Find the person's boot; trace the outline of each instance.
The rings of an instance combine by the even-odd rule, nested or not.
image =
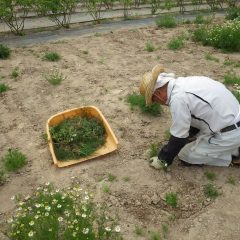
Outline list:
[[[240,146],[238,149],[239,153],[238,156],[232,156],[232,164],[235,165],[240,166]]]

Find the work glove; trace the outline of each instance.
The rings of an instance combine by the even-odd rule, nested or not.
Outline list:
[[[160,160],[157,156],[155,157],[150,158],[149,165],[154,168],[157,169],[165,169],[169,166],[168,165],[164,160]]]

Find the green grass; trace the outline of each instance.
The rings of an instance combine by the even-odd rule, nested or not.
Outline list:
[[[154,144],[150,144],[149,153],[149,157],[151,158],[157,156],[159,151],[159,148],[156,144],[152,143]]]
[[[0,170],[0,186],[3,185],[6,179],[5,172],[2,170]]]
[[[108,181],[112,182],[116,180],[117,177],[114,175],[110,173],[108,175]]]
[[[236,185],[236,181],[235,177],[232,176],[228,176],[226,183],[233,185]]]
[[[210,61],[219,62],[219,59],[213,56],[212,54],[208,53],[205,55],[205,59]]]
[[[204,194],[206,197],[214,199],[218,197],[220,194],[216,188],[212,183],[207,183],[209,184],[204,185],[203,191],[204,189]]]
[[[195,24],[207,24],[211,22],[211,18],[207,17],[209,18],[207,18],[202,15],[197,15],[194,21]]]
[[[20,150],[14,149],[9,149],[7,154],[2,158],[2,160],[6,169],[6,170],[10,172],[15,171],[21,168],[27,164],[27,160],[26,156],[19,151]]]
[[[131,106],[132,110],[133,109],[137,107],[141,109],[140,110],[144,113],[151,114],[149,115],[155,116],[159,115],[161,112],[161,108],[160,104],[156,103],[155,103],[150,106],[146,106],[145,103],[145,97],[141,95],[134,93],[130,95],[128,95],[127,100],[127,101]]]
[[[62,58],[61,57],[58,53],[54,52],[46,52],[43,57],[43,60],[54,62],[58,61]]]
[[[228,74],[224,76],[224,84],[236,84],[240,85],[240,76],[239,76],[234,72],[229,72]]]
[[[240,68],[240,61],[235,61],[227,59],[228,60],[225,60],[223,64],[226,66],[230,66],[238,68]]]
[[[3,83],[0,83],[0,93],[4,92],[10,89],[9,86]]]
[[[151,52],[155,51],[155,48],[152,42],[147,42],[145,48],[145,49],[147,52]]]
[[[57,71],[54,71],[48,75],[46,76],[45,77],[46,80],[53,85],[59,85],[65,78],[63,75],[63,74],[56,70]]]
[[[233,90],[231,91],[234,96],[235,96],[239,103],[240,103],[240,90]]]
[[[151,232],[150,235],[150,240],[161,240],[161,236],[159,232]]]
[[[169,232],[169,225],[167,224],[162,224],[162,229],[163,237],[166,238],[167,238],[167,236]]]
[[[91,155],[93,153],[106,142],[106,134],[105,129],[103,125],[99,120],[95,118],[85,117],[81,117],[77,116],[79,117],[74,117],[70,119],[66,119],[58,125],[51,127],[50,130],[51,135],[54,146],[55,153],[58,160],[63,161],[73,159],[77,159]]]
[[[171,193],[167,193],[165,196],[165,200],[167,204],[175,208],[177,207],[177,200],[178,202],[177,194],[172,192]]]
[[[105,193],[109,193],[110,191],[110,187],[108,185],[104,185],[103,188],[103,192]]]
[[[0,44],[0,59],[5,59],[9,58],[11,53],[11,49],[7,46],[2,44]]]
[[[212,172],[207,171],[205,172],[204,173],[204,174],[208,180],[213,181],[217,179],[216,174]]]
[[[18,67],[15,67],[12,72],[11,74],[11,78],[15,80],[20,76],[20,72]]]
[[[130,177],[129,176],[125,176],[124,178],[123,176],[123,181],[125,182],[129,182],[130,181]]]
[[[177,26],[177,22],[174,16],[170,15],[163,15],[165,16],[161,16],[157,18],[155,22],[156,22],[156,24],[158,27],[173,28]]]
[[[181,36],[177,37],[176,37],[172,39],[171,39],[167,46],[168,46],[169,49],[174,50],[178,50],[184,47],[185,41],[183,37]]]

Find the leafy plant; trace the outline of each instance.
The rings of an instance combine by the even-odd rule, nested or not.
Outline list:
[[[220,194],[216,188],[212,183],[207,183],[209,184],[204,185],[204,193],[206,197],[213,198],[213,199],[219,196]]]
[[[228,60],[225,60],[223,64],[226,66],[232,66],[238,68],[240,68],[240,61],[236,61],[227,59]]]
[[[150,235],[150,240],[161,240],[161,236],[159,232],[151,232]]]
[[[219,62],[219,59],[213,56],[212,54],[208,53],[205,55],[205,59],[208,60],[216,62]]]
[[[0,83],[0,93],[4,92],[8,90],[9,90],[9,86],[3,83]]]
[[[165,237],[166,239],[169,231],[169,227],[168,224],[162,224],[162,230],[164,239]]]
[[[110,192],[110,187],[106,185],[104,185],[103,188],[103,192],[108,193]]]
[[[17,67],[15,67],[12,72],[11,75],[11,77],[15,80],[19,77],[20,73],[19,68]]]
[[[177,26],[177,23],[175,18],[171,15],[164,15],[166,16],[161,16],[156,19],[156,25],[159,27],[172,28]]]
[[[127,101],[131,106],[132,108],[139,107],[143,113],[147,113],[151,115],[156,116],[160,114],[161,112],[161,108],[160,104],[156,103],[155,103],[150,106],[146,106],[145,103],[145,97],[141,95],[134,93],[130,95],[128,95],[127,100]]]
[[[0,45],[0,59],[5,59],[9,58],[11,51],[11,49],[5,45],[1,44]]]
[[[131,5],[133,1],[134,0],[120,0],[121,4],[122,2],[123,7],[123,11],[124,19],[128,19],[129,16],[128,11],[131,6]]]
[[[96,23],[100,23],[100,17],[102,6],[102,1],[100,0],[85,0],[85,4],[89,14],[91,15],[95,22]]]
[[[155,48],[152,42],[147,42],[145,48],[145,50],[149,52],[153,52],[155,49]]]
[[[54,149],[58,160],[62,161],[72,159],[77,159],[83,157],[89,156],[105,143],[106,137],[105,129],[103,125],[99,120],[95,118],[85,117],[73,117],[73,118],[65,120],[58,125],[51,127],[50,130],[51,135],[54,146]]]
[[[126,182],[129,182],[130,181],[130,177],[126,176],[124,178],[123,176],[123,180]]]
[[[207,179],[212,181],[216,180],[216,174],[212,172],[207,171],[203,173],[205,174],[203,175],[205,175]]]
[[[171,193],[167,193],[165,197],[165,200],[167,204],[175,208],[177,207],[177,194],[172,192]]]
[[[160,3],[160,1],[158,0],[150,0],[151,8],[151,14],[155,14],[157,11],[159,7]]]
[[[58,53],[54,52],[46,52],[43,57],[43,60],[55,62],[60,60],[61,57]]]
[[[0,19],[4,22],[5,22],[12,32],[18,35],[22,35],[23,33],[25,20],[30,10],[31,6],[31,0],[0,0]],[[22,9],[20,17],[19,15],[19,8]]]
[[[171,11],[171,7],[172,9],[175,5],[173,0],[164,0],[164,4],[163,8],[169,11],[170,9]]]
[[[178,50],[184,47],[184,38],[181,36],[177,37],[176,37],[171,40],[170,41],[168,44],[168,48],[172,50]]]
[[[8,152],[2,159],[4,163],[4,165],[7,171],[15,171],[21,168],[25,165],[27,164],[27,160],[26,156],[19,151],[20,150],[14,149],[9,149]]]
[[[233,20],[239,18],[240,18],[240,7],[235,7],[228,9],[226,15],[225,19],[226,18],[228,20]]]
[[[210,19],[208,18],[206,18],[202,15],[197,15],[194,21],[195,24],[206,24],[210,22]]]
[[[121,230],[116,217],[115,216],[111,216],[106,205],[95,204],[92,194],[85,191],[78,185],[74,185],[66,189],[60,190],[54,188],[51,184],[47,183],[43,186],[39,187],[37,191],[31,196],[26,197],[25,199],[17,198],[18,212],[9,221],[10,235],[11,239],[20,240],[30,239],[39,240],[43,239],[56,240],[69,240],[78,239],[101,240],[105,240],[109,239],[114,240],[118,240],[122,239],[120,231]]]
[[[61,72],[60,74],[60,72],[56,70],[54,71],[47,76],[45,76],[45,79],[50,83],[53,85],[59,85],[65,78]]]
[[[232,176],[228,176],[227,181],[225,181],[229,184],[236,185],[236,179]]]
[[[240,85],[240,76],[236,76],[238,75],[234,72],[229,72],[228,74],[224,76],[224,83],[227,84],[236,84]]]

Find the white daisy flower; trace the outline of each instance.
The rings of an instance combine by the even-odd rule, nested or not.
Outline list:
[[[28,234],[29,237],[32,237],[34,234],[33,230],[32,232],[31,230]]]
[[[82,230],[83,234],[88,234],[89,230],[89,228],[83,228],[83,232]]]
[[[120,232],[121,231],[120,226],[116,226],[115,228],[115,232]]]

